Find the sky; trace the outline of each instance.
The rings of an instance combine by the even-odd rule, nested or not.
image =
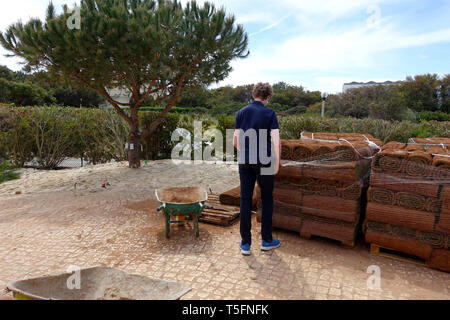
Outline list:
[[[218,6],[224,6],[228,14],[233,14],[249,35],[249,46],[250,54],[248,58],[232,61],[233,71],[228,78],[215,86],[252,84],[258,82],[267,82],[274,83],[282,81],[295,85],[300,85],[309,90],[318,90],[330,93],[341,92],[343,84],[347,82],[388,81],[404,80],[408,76],[427,73],[436,73],[442,75],[450,73],[450,0],[280,0],[212,0]],[[31,17],[44,17],[49,0],[18,0],[10,1],[2,0],[0,15],[0,31],[4,31],[10,24],[22,19],[24,23]],[[0,63],[14,70],[20,70],[19,59],[3,57],[6,52],[0,48]],[[52,0],[58,9],[65,3],[70,5],[76,2],[72,0]]]

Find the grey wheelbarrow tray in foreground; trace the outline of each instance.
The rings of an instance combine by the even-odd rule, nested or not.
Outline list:
[[[144,276],[130,274],[113,268],[97,267],[82,269],[80,272],[80,289],[69,289],[68,283],[76,283],[71,280],[76,274],[68,273],[32,279],[13,282],[8,285],[8,289],[12,291],[15,299],[20,300],[178,300],[192,289],[187,285],[163,280],[149,278]]]

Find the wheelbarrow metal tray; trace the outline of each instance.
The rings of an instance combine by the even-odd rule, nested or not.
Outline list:
[[[68,288],[68,280],[70,284],[74,274],[66,273],[38,278],[13,282],[8,285],[8,289],[12,291],[16,299],[23,300],[178,300],[191,290],[189,286],[182,284],[127,273],[113,268],[97,267],[82,269],[80,272],[80,280],[81,288],[72,290]]]
[[[201,188],[197,187],[180,187],[176,188],[157,189],[156,194],[157,200],[161,203],[177,205],[192,205],[205,202],[208,200],[208,196],[207,191]]]

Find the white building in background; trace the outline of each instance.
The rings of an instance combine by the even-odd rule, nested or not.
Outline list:
[[[114,88],[107,91],[113,100],[123,103],[127,103],[129,102],[131,97],[131,93],[127,90],[118,88]],[[106,100],[104,104],[99,107],[103,108],[112,108],[113,106],[107,101]]]
[[[357,82],[345,83],[343,86],[343,93],[351,89],[365,87],[381,85],[393,85],[401,83],[401,81],[394,82],[390,81],[382,82],[376,82],[372,81],[367,83]]]
[[[123,103],[129,103],[131,98],[131,92],[128,90],[121,88],[112,88],[114,89],[109,89],[108,92],[112,99],[118,102]],[[106,100],[104,104],[99,107],[103,108],[113,108],[113,106],[107,101]],[[145,93],[145,89],[144,87],[141,91],[142,95],[143,94]],[[150,95],[153,96],[156,100],[157,96],[156,94],[155,94]]]

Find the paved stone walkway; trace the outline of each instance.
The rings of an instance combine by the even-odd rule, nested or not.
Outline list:
[[[200,224],[200,239],[195,238],[192,226],[174,227],[170,241],[165,238],[163,217],[155,210],[158,204],[154,200],[153,187],[151,182],[149,189],[133,194],[124,190],[105,190],[97,192],[46,191],[36,194],[0,195],[0,291],[9,281],[40,276],[64,271],[71,265],[83,267],[100,265],[114,267],[133,273],[186,283],[194,289],[182,299],[423,299],[450,299],[450,274],[412,264],[370,255],[367,245],[361,244],[355,249],[344,248],[335,242],[317,238],[304,240],[294,233],[276,230],[274,235],[282,240],[282,247],[271,253],[262,253],[259,249],[260,236],[258,230],[259,226],[254,218],[254,244],[251,257],[243,257],[238,249],[239,237],[239,224],[226,228]],[[367,268],[373,264],[381,268],[381,291],[367,289]],[[193,186],[204,177],[190,177]],[[155,176],[161,173],[147,169],[148,176]],[[235,179],[236,175],[224,179]]]

